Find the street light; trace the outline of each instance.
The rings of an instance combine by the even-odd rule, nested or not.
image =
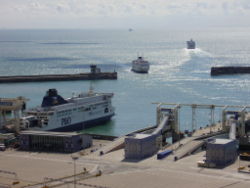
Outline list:
[[[79,157],[75,155],[71,155],[71,157],[74,162],[74,188],[76,188],[76,161]]]

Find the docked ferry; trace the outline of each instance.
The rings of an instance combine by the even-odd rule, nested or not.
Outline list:
[[[144,58],[140,56],[137,58],[137,59],[132,61],[132,68],[131,70],[138,73],[148,73],[150,66],[148,61],[144,60]]]
[[[114,93],[95,93],[91,88],[89,92],[78,94],[80,95],[75,96],[70,97],[72,98],[65,99],[58,94],[56,89],[49,89],[43,99],[41,106],[31,109],[27,110],[24,115],[20,120],[20,124],[22,129],[44,130],[55,131],[74,131],[81,130],[85,128],[93,126],[102,124],[110,120],[115,113],[111,101]]]
[[[187,41],[187,49],[195,49],[196,47],[195,40],[194,42],[191,38],[191,40]]]

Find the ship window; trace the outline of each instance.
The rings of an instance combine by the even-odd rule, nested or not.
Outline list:
[[[78,111],[84,111],[84,107],[80,107],[79,106]]]
[[[90,111],[91,110],[89,106],[88,108],[85,109],[85,111]]]
[[[72,111],[70,110],[68,110],[64,113],[67,115],[71,115],[72,113]]]
[[[107,108],[105,108],[104,112],[107,113],[109,112],[109,109]]]

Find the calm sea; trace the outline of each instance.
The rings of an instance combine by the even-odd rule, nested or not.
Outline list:
[[[63,97],[69,97],[73,94],[88,90],[91,84],[97,92],[114,92],[113,104],[116,109],[116,114],[112,121],[102,126],[91,128],[85,131],[99,134],[122,135],[147,126],[156,124],[156,106],[152,102],[188,103],[211,104],[226,104],[249,105],[250,91],[250,75],[241,75],[210,77],[210,67],[217,65],[250,65],[250,28],[232,28],[219,28],[207,30],[185,31],[176,30],[152,31],[102,30],[0,30],[0,75],[15,75],[71,73],[89,72],[89,64],[97,64],[105,71],[111,71],[115,69],[118,73],[118,80],[84,81],[29,83],[0,84],[0,97],[12,97],[23,96],[30,99],[27,107],[33,107],[41,104],[42,98],[49,88],[56,88]],[[131,61],[137,58],[137,55],[143,55],[151,64],[149,74],[138,74],[131,72]],[[182,129],[187,129],[191,127],[191,110],[187,109],[182,111],[180,119]],[[203,126],[209,123],[209,110],[200,110],[197,114],[197,126]],[[194,39],[197,44],[197,50],[186,50],[186,40]],[[220,114],[216,113],[216,120],[220,120]]]

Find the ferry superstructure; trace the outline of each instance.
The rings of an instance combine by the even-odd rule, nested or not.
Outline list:
[[[21,118],[21,128],[26,129],[38,130],[61,131],[75,131],[79,130],[96,125],[102,124],[110,120],[115,113],[115,108],[112,106],[111,99],[113,97],[113,93],[96,93],[91,90],[86,93],[82,93],[76,96],[72,96],[71,98],[65,99],[57,94],[57,89],[49,89],[46,95],[43,99],[41,107],[34,108],[26,111],[25,116]]]
[[[191,40],[187,41],[187,49],[195,49],[196,47],[195,40],[194,42],[191,38]]]
[[[138,73],[148,73],[150,66],[148,61],[144,60],[145,59],[141,56],[140,55],[137,59],[132,61],[132,68],[131,70]]]

